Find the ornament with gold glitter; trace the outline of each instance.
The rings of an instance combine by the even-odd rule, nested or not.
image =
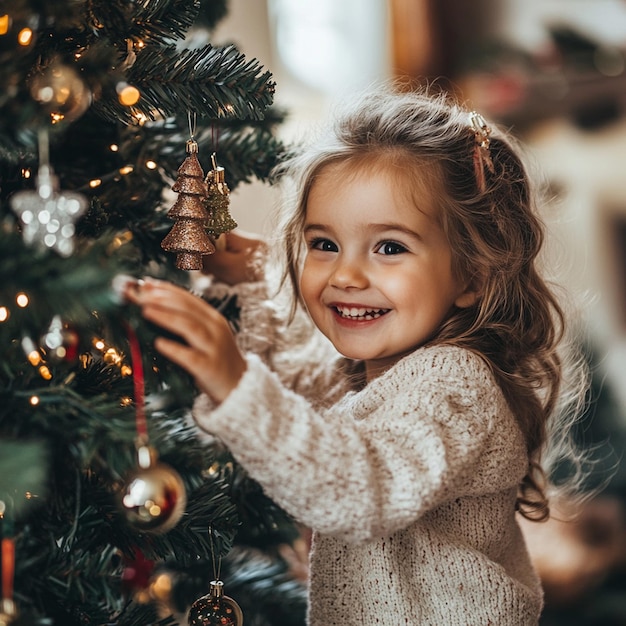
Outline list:
[[[168,212],[167,216],[175,221],[172,228],[161,244],[162,248],[167,251],[176,253],[176,268],[188,270],[202,269],[202,257],[215,252],[215,247],[206,229],[209,216],[204,204],[206,197],[206,184],[204,180],[204,173],[198,159],[198,143],[192,138],[186,144],[187,156],[178,170],[178,177],[171,189],[179,194],[177,201]]]
[[[230,197],[230,191],[225,179],[225,172],[223,167],[217,165],[215,154],[212,154],[212,169],[208,172],[206,177],[207,189],[207,194],[205,202],[206,209],[209,214],[209,220],[207,224],[207,229],[210,235],[217,241],[221,235],[237,227],[237,222],[234,220],[229,211]]]
[[[224,582],[220,580],[221,556],[216,560],[213,542],[213,532],[211,527],[208,528],[213,565],[214,579],[210,583],[209,593],[199,598],[192,603],[187,614],[187,620],[188,626],[243,626],[243,613],[237,602],[232,598],[224,594]]]
[[[210,582],[210,593],[199,598],[191,605],[188,615],[188,626],[243,626],[243,614],[240,607],[234,599],[228,596],[223,594],[223,582],[220,580],[215,580]]]

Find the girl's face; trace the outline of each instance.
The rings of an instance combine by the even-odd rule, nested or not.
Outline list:
[[[467,308],[477,296],[453,276],[451,250],[444,232],[435,218],[436,208],[429,197],[420,198],[420,209],[416,207],[409,194],[399,190],[395,178],[383,169],[368,168],[356,173],[343,163],[324,167],[311,188],[306,208],[304,234],[307,250],[300,282],[302,297],[314,322],[343,356],[364,361],[368,380],[372,378],[427,341],[447,317],[454,306]]]

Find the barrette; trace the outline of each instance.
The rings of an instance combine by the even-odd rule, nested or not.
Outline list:
[[[475,111],[469,112],[469,123],[474,133],[475,141],[475,145],[473,153],[473,158],[476,177],[479,188],[483,191],[486,187],[484,168],[486,167],[492,174],[495,172],[493,163],[490,152],[490,139],[491,129],[482,115]]]

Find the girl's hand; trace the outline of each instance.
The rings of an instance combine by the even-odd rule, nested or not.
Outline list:
[[[156,338],[155,348],[164,356],[184,369],[193,376],[198,387],[218,402],[222,402],[237,385],[246,369],[246,363],[235,342],[233,334],[225,317],[207,303],[184,289],[163,281],[148,279],[139,283],[129,283],[124,294],[127,300],[139,306],[144,318],[181,337],[181,342],[161,337]]]
[[[230,231],[221,235],[217,241],[217,251],[213,254],[203,256],[203,273],[213,275],[217,280],[232,285],[244,282],[253,282],[263,279],[262,261],[266,245],[261,237],[249,233],[235,232]]]

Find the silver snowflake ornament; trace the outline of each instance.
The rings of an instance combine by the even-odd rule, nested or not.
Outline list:
[[[87,209],[88,201],[85,196],[77,192],[59,191],[58,179],[53,173],[51,167],[47,165],[42,165],[38,172],[36,189],[17,192],[11,198],[11,206],[21,220],[23,227],[22,232],[24,240],[28,245],[34,245],[40,248],[47,248],[56,250],[61,256],[68,257],[74,252],[74,244],[75,222]]]

